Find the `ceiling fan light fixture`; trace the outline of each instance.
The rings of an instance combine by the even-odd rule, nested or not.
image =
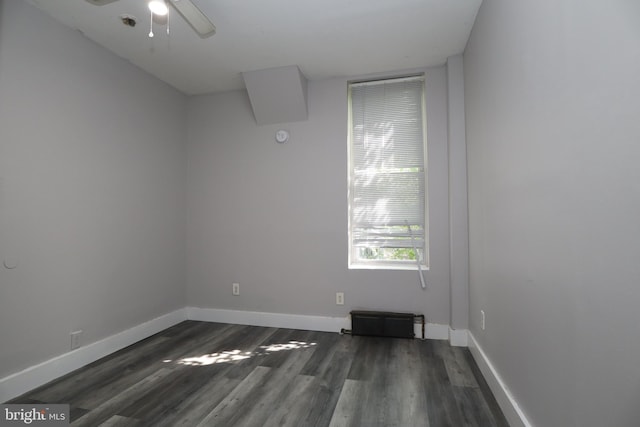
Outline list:
[[[168,8],[164,0],[153,0],[149,1],[148,6],[149,10],[154,14],[160,16],[164,16],[168,14]]]
[[[171,5],[184,19],[201,38],[207,38],[216,34],[216,27],[206,15],[190,0],[147,0],[147,5],[150,12],[150,28],[149,37],[154,37],[153,28],[154,16],[166,16],[167,35],[169,35],[169,13],[168,6]],[[118,1],[116,0],[84,0],[88,3],[99,6]],[[132,26],[130,20],[124,24]]]

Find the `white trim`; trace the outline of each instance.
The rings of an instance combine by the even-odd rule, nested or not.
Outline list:
[[[533,427],[521,409],[513,396],[493,365],[475,339],[470,330],[468,334],[469,344],[469,349],[479,368],[487,382],[508,422],[511,427]]]
[[[192,320],[258,326],[283,328],[318,331],[333,332],[340,332],[341,329],[350,329],[349,317],[330,317],[274,313],[219,309],[209,308],[187,307],[187,319]]]
[[[400,262],[396,262],[395,264],[385,264],[384,261],[373,261],[370,263],[365,263],[361,261],[358,263],[353,263],[348,266],[349,269],[358,270],[387,270],[410,271],[419,271],[416,263],[412,261],[409,263],[404,264]],[[421,263],[421,269],[424,271],[428,271],[431,269],[426,265]]]
[[[425,330],[425,339],[448,340],[449,338],[449,326],[447,325],[441,324],[427,323]],[[416,331],[416,337],[421,337],[421,331],[420,335]],[[421,325],[415,325],[420,328],[421,328]]]
[[[414,75],[409,75],[405,77],[381,78],[350,82],[349,84],[354,87],[378,85],[384,82],[396,83],[406,81],[425,81],[425,73],[424,72]]]
[[[103,339],[58,356],[0,379],[0,403],[12,399],[46,383],[121,349],[137,342],[176,324],[186,320],[186,309],[179,309]]]
[[[449,340],[451,346],[460,347],[468,347],[468,337],[469,331],[465,329],[457,329],[449,328]]]
[[[187,319],[192,320],[258,326],[332,332],[338,332],[342,329],[351,329],[350,317],[332,317],[260,312],[209,308],[187,307]],[[449,325],[427,323],[425,329],[425,338],[430,339],[448,340],[450,338],[449,331]],[[416,338],[422,338],[421,324],[414,324],[414,331]]]

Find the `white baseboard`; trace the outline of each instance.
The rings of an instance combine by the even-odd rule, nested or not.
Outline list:
[[[219,309],[212,308],[187,307],[187,319],[193,320],[259,326],[332,332],[338,332],[342,329],[350,329],[351,325],[349,317],[332,317],[288,314]],[[425,338],[445,340],[450,339],[450,330],[449,325],[427,323],[425,327]],[[422,337],[421,324],[414,324],[414,332],[416,337]]]
[[[468,347],[468,337],[469,331],[465,329],[455,329],[449,328],[449,339],[451,346],[460,347]]]
[[[441,324],[427,323],[425,329],[425,339],[448,340],[449,338],[449,325]],[[418,335],[417,329],[422,327],[420,325],[416,325],[416,333],[416,337],[421,337],[421,331]]]
[[[163,330],[169,327],[186,320],[186,309],[179,309],[88,345],[79,348],[0,379],[0,403],[14,398],[26,392],[79,368]]]
[[[468,335],[468,346],[472,355],[495,397],[508,422],[511,427],[533,427],[519,406],[517,402],[484,352],[469,330]]]
[[[331,332],[340,332],[341,329],[350,329],[349,317],[340,317],[336,318],[330,317],[273,313],[209,308],[187,307],[187,319],[192,320],[258,326],[284,328]]]

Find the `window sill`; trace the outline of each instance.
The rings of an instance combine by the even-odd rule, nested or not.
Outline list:
[[[350,264],[348,267],[349,270],[397,270],[404,271],[418,271],[418,267],[416,264],[408,265],[410,264],[404,265],[376,264]],[[429,271],[429,267],[421,264],[421,269],[424,271]]]

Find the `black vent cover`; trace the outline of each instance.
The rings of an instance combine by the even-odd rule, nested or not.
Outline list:
[[[374,311],[351,311],[352,327],[351,334],[356,335],[408,338],[414,338],[414,321],[415,315],[411,313],[378,312]]]

